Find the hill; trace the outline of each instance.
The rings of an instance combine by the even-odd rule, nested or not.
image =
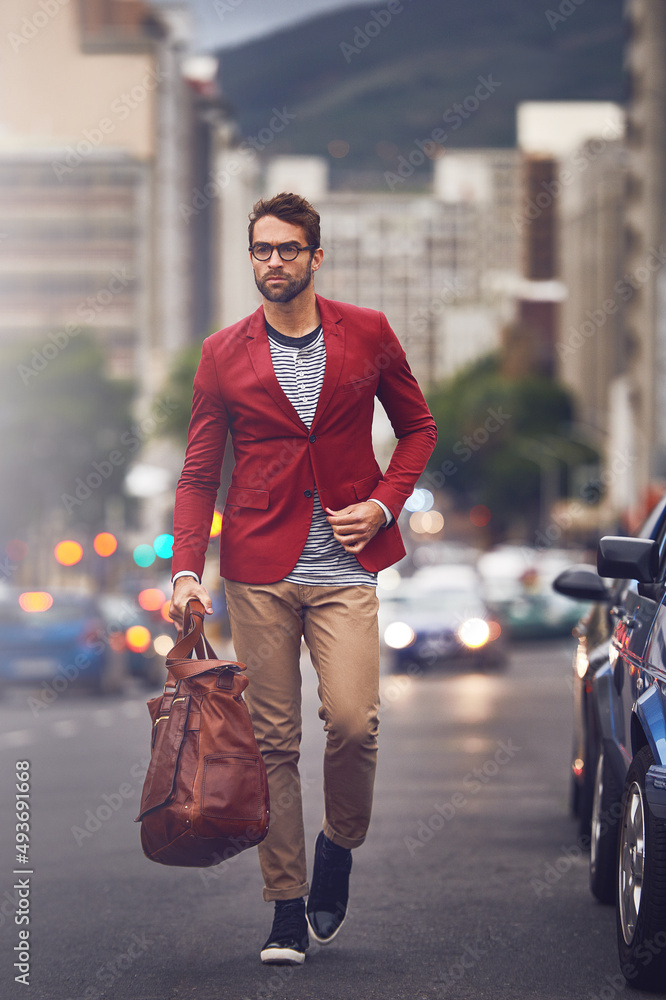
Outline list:
[[[515,105],[524,100],[622,100],[623,0],[550,0],[550,7],[528,0],[380,0],[375,6],[355,7],[313,19],[280,33],[225,51],[220,56],[220,83],[237,119],[242,137],[266,135],[275,108],[287,110],[288,124],[265,145],[266,153],[318,154],[328,157],[341,187],[348,172],[365,174],[366,183],[383,186],[383,175],[420,144],[435,140],[445,147],[505,147],[515,145]],[[414,176],[417,185],[427,178],[427,166]]]

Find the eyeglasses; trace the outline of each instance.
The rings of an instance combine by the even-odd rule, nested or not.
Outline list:
[[[270,260],[274,250],[277,250],[282,261],[292,261],[296,259],[300,252],[307,250],[317,250],[316,246],[312,245],[301,247],[295,243],[288,242],[275,245],[264,243],[256,243],[249,247],[250,253],[258,260],[264,262]]]

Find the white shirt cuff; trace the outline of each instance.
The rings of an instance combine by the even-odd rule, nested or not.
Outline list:
[[[193,571],[185,570],[177,573],[173,576],[171,581],[173,585],[178,578],[185,576],[189,576],[196,579],[198,583],[202,583],[200,577]]]
[[[371,502],[378,504],[385,514],[386,522],[385,526],[387,527],[391,525],[393,521],[393,516],[389,509],[380,501],[374,498],[369,498]]]

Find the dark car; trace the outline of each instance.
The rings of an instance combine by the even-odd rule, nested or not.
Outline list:
[[[590,887],[598,900],[617,905],[617,936],[621,969],[632,988],[660,989],[666,979],[666,500],[661,500],[637,537],[608,536],[600,540],[597,558],[598,572],[578,566],[561,573],[554,585],[559,592],[580,600],[596,600],[596,606],[581,623],[575,660],[576,739],[573,764],[574,804],[584,831],[589,823]]]
[[[403,581],[397,589],[380,599],[380,641],[391,672],[422,672],[430,668],[448,664],[457,666],[466,665],[477,668],[498,668],[505,664],[505,648],[500,624],[490,612],[481,594],[481,582],[472,567],[466,566],[428,567]]]
[[[95,598],[79,592],[65,589],[31,590],[8,586],[0,590],[0,687],[18,684],[40,685],[48,692],[51,699],[74,685],[83,685],[99,693],[106,693],[110,687],[109,680],[114,668],[113,656],[108,644],[103,617]]]

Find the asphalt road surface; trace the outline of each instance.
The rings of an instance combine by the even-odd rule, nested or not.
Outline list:
[[[587,856],[580,850],[576,825],[568,814],[568,770],[571,733],[570,642],[516,646],[504,674],[441,674],[420,678],[384,677],[380,756],[373,821],[367,843],[354,854],[349,920],[330,948],[311,948],[304,967],[263,967],[258,954],[270,927],[273,907],[263,902],[256,854],[252,850],[213,870],[167,869],[143,858],[138,825],[134,824],[148,750],[149,724],[144,691],[131,687],[120,697],[96,699],[66,692],[35,715],[24,691],[13,690],[0,705],[0,789],[2,793],[0,861],[0,997],[36,1000],[352,1000],[468,1000],[606,1000],[646,996],[626,988],[617,966],[614,909],[597,905],[587,889]],[[311,667],[305,663],[303,774],[309,842],[314,844],[322,813],[320,764],[323,742]],[[15,861],[15,763],[29,763],[31,816],[28,866]],[[14,962],[30,953],[26,981],[16,983]]]

